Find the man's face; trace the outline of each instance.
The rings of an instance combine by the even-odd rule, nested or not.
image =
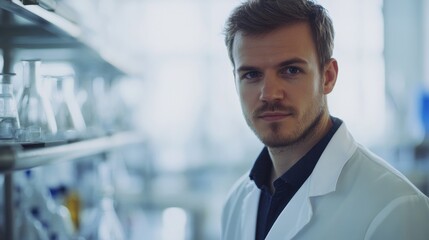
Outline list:
[[[315,46],[313,42],[310,28],[307,23],[297,23],[289,26],[285,26],[263,35],[248,35],[238,32],[233,43],[233,55],[235,80],[244,116],[248,124],[263,143],[269,147],[278,147],[289,146],[299,142],[312,133],[322,116],[327,117],[327,111],[325,94],[333,89],[325,86],[325,75],[320,70]]]

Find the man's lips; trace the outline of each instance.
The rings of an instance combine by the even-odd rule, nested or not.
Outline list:
[[[291,113],[283,112],[265,112],[261,114],[257,117],[259,118],[266,121],[278,121],[283,119],[292,115]]]

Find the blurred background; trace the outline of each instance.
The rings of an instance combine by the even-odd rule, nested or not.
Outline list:
[[[138,137],[140,141],[96,154],[92,154],[4,172],[0,181],[3,185],[3,197],[0,201],[0,214],[10,202],[15,209],[13,216],[13,237],[20,239],[16,232],[31,232],[43,239],[44,233],[62,235],[67,239],[219,239],[221,207],[229,189],[236,179],[250,169],[262,146],[243,120],[233,80],[232,70],[223,41],[223,25],[231,10],[242,1],[236,0],[43,0],[34,1],[0,0],[0,43],[2,49],[0,63],[4,73],[11,73],[10,93],[15,95],[17,111],[23,108],[26,82],[36,78],[39,93],[51,103],[56,120],[56,131],[44,135],[37,142],[61,142],[66,145],[126,132]],[[429,192],[429,0],[319,0],[328,10],[333,20],[336,33],[334,57],[339,61],[339,75],[335,89],[328,98],[331,114],[344,120],[356,139],[394,165],[425,193]],[[59,206],[65,206],[72,219],[73,228],[55,227],[43,220],[43,211],[53,214]],[[1,144],[34,142],[33,135],[23,132],[26,114],[19,112],[21,127],[16,130],[19,134]],[[62,100],[67,103],[73,127],[64,129],[59,105]],[[51,207],[31,202],[38,193],[42,202],[54,201]],[[0,235],[9,231],[0,226]],[[12,189],[6,190],[12,176]],[[11,219],[4,217],[1,226]],[[28,71],[38,75],[29,78]],[[84,125],[79,125],[77,119],[83,119]],[[45,144],[41,147],[48,150],[52,147]]]

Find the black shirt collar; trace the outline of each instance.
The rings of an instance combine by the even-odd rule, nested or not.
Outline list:
[[[297,189],[299,189],[310,175],[327,145],[335,133],[342,123],[340,119],[331,116],[331,118],[333,125],[326,135],[305,155],[294,165],[278,179],[274,181],[274,186],[283,185],[285,183]],[[273,167],[272,162],[266,147],[264,147],[253,166],[250,173],[250,178],[254,181],[258,188],[262,189],[264,185],[269,188],[270,175]]]

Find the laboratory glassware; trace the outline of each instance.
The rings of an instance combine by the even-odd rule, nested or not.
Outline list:
[[[91,239],[120,240],[126,239],[124,230],[114,205],[114,196],[115,190],[113,184],[113,178],[112,167],[105,154],[102,159],[96,164],[99,188],[99,197],[97,205],[91,210],[91,214],[85,219],[81,233],[84,238]]]
[[[13,73],[0,73],[0,139],[4,141],[11,140],[15,139],[17,130],[21,127],[20,126],[18,115],[16,102],[13,91],[12,78],[15,74]]]
[[[36,60],[22,60],[23,70],[23,82],[24,86],[18,106],[18,112],[21,125],[21,130],[19,140],[23,142],[34,142],[50,140],[57,132],[57,126],[53,110],[48,97],[46,84],[44,85],[41,73],[41,60],[36,59]]]
[[[86,98],[82,105],[82,112],[86,123],[87,129],[86,134],[87,132],[88,137],[93,137],[102,136],[106,134],[108,130],[106,122],[108,122],[111,117],[112,113],[112,107],[107,92],[106,80],[101,77],[96,77],[93,79],[89,79],[83,83],[85,84],[84,88],[86,92]]]
[[[77,137],[84,132],[86,127],[85,122],[74,92],[75,88],[74,79],[73,75],[65,75],[63,76],[45,76],[45,79],[53,81],[55,83],[55,87],[52,96],[52,104],[54,112],[58,130],[57,134],[60,138],[64,138],[68,140],[79,138]]]

